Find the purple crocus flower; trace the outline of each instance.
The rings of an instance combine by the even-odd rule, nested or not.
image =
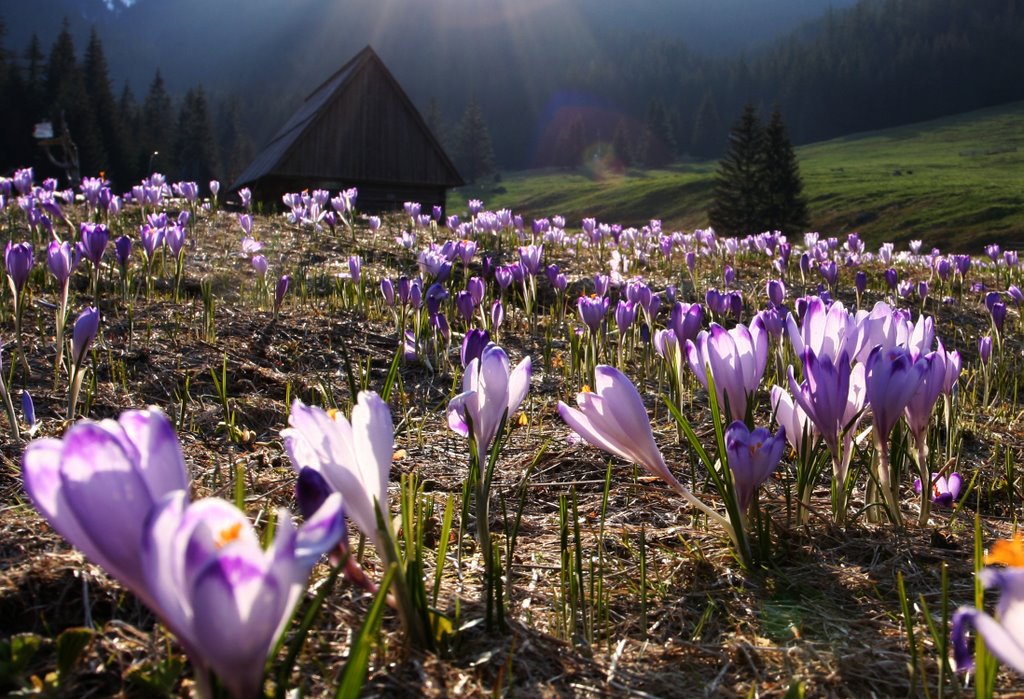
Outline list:
[[[212,197],[215,201],[220,191],[221,184],[218,180],[211,180],[208,185]]]
[[[495,271],[495,278],[499,286],[502,290],[507,289],[511,284],[513,280],[511,268],[508,266],[503,265],[496,268]]]
[[[734,421],[726,430],[724,434],[728,465],[732,475],[736,498],[742,513],[748,510],[759,487],[777,467],[781,459],[786,443],[784,426],[780,426],[778,433],[773,437],[767,428],[757,428],[751,432],[743,421]]]
[[[611,280],[609,276],[600,273],[595,275],[594,280],[595,290],[594,294],[599,297],[603,297],[607,294]]]
[[[594,391],[586,390],[576,395],[577,409],[559,401],[558,410],[563,420],[581,437],[590,444],[629,461],[640,465],[673,486],[679,486],[677,479],[671,474],[655,442],[649,419],[641,397],[627,377],[619,370],[607,365],[598,365],[595,370]]]
[[[932,475],[931,504],[949,509],[958,498],[963,484],[962,478],[959,474],[954,472],[948,478],[937,474]],[[920,496],[922,492],[921,478],[917,478],[914,484],[915,493]]]
[[[859,296],[863,294],[867,287],[868,279],[868,274],[862,270],[856,273],[855,278],[855,287],[857,295]]]
[[[146,224],[140,228],[140,240],[142,244],[143,250],[148,261],[152,261],[157,250],[163,243],[165,235],[165,228],[154,226],[150,224]]]
[[[165,241],[170,252],[176,259],[181,253],[185,244],[187,233],[187,229],[177,224],[172,224],[166,229],[165,236]]]
[[[484,281],[481,277],[471,277],[467,282],[467,289],[473,300],[474,305],[478,306],[483,302],[486,289],[486,285]]]
[[[351,278],[354,284],[358,285],[360,283],[362,262],[360,257],[357,255],[351,255],[348,259],[348,265]]]
[[[993,325],[997,332],[1001,333],[1002,331],[1006,316],[1007,310],[1006,305],[1001,302],[992,305],[990,311]]]
[[[16,244],[9,242],[6,247],[4,257],[5,266],[9,280],[15,293],[20,294],[27,282],[34,263],[34,249],[28,241]]]
[[[897,271],[893,268],[889,268],[884,271],[884,276],[886,283],[890,290],[896,289],[899,281],[899,276]]]
[[[101,566],[152,607],[156,607],[144,573],[141,533],[152,508],[168,493],[189,490],[189,479],[181,449],[169,420],[157,409],[124,412],[118,420],[81,421],[72,426],[61,439],[45,438],[30,442],[22,458],[22,469],[26,491],[34,506],[53,528],[93,562]]]
[[[273,544],[264,551],[259,536],[243,512],[224,500],[210,498],[189,504],[183,490],[168,494],[148,515],[142,536],[142,560],[146,583],[154,602],[154,610],[178,637],[196,667],[197,679],[211,669],[233,699],[245,699],[261,695],[265,660],[300,599],[310,571],[321,556],[335,546],[344,532],[344,513],[338,493],[327,497],[319,509],[297,530],[286,508],[279,509]]]
[[[363,534],[373,541],[379,552],[384,555],[377,524],[377,507],[383,517],[390,517],[387,487],[393,454],[393,425],[389,407],[376,393],[365,391],[359,393],[349,421],[338,411],[327,412],[317,406],[307,406],[298,398],[293,402],[288,428],[280,432],[293,467],[297,472],[310,468],[320,473],[336,492],[341,493],[348,515]]]
[[[986,558],[986,563],[1007,563],[1011,566],[1006,568],[985,567],[977,574],[985,588],[997,588],[1000,592],[995,618],[974,607],[960,607],[953,616],[951,636],[956,666],[959,671],[972,669],[974,659],[967,642],[966,633],[972,628],[984,639],[986,649],[1000,661],[1020,673],[1024,673],[1024,570],[1021,566],[1020,538],[1016,538],[1011,542],[996,542],[1005,546],[999,552],[1011,550],[1005,554],[999,555],[995,546],[992,554]]]
[[[82,256],[89,260],[96,268],[100,267],[109,239],[109,232],[105,224],[81,223],[80,231],[81,237],[79,248]]]
[[[810,449],[817,443],[820,433],[799,403],[795,402],[788,392],[781,386],[776,385],[772,387],[770,394],[771,405],[777,424],[785,429],[785,437],[798,455],[803,454],[803,441],[806,435],[810,440]]]
[[[395,289],[393,281],[389,278],[383,278],[380,283],[381,292],[384,297],[386,305],[389,307],[394,307],[395,303]]]
[[[461,315],[467,324],[471,324],[473,314],[476,306],[472,294],[468,291],[464,290],[457,293],[455,299],[455,305]]]
[[[595,294],[589,296],[581,296],[578,301],[577,306],[579,316],[582,322],[590,329],[591,333],[595,335],[599,332],[610,304],[608,297],[600,297]]]
[[[615,311],[615,321],[619,331],[620,335],[624,335],[636,319],[637,313],[637,309],[634,304],[624,300],[620,300],[617,305]]]
[[[770,303],[776,306],[780,306],[785,302],[786,294],[785,284],[780,280],[771,280],[767,283],[766,292]]]
[[[463,379],[463,392],[453,398],[448,404],[448,424],[452,430],[464,436],[470,436],[470,428],[477,452],[483,462],[490,450],[492,442],[497,435],[502,419],[515,413],[528,392],[532,373],[532,360],[526,356],[511,372],[509,359],[504,350],[492,342],[484,348],[479,358],[471,360],[466,367]]]
[[[535,276],[539,273],[543,249],[543,245],[528,245],[519,247],[519,256],[521,264],[531,276]]]
[[[887,351],[881,347],[876,347],[870,354],[866,363],[865,383],[866,387],[866,399],[872,408],[874,433],[881,444],[887,444],[891,431],[918,389],[928,369],[928,362],[923,357],[916,360],[906,348],[896,347]]]
[[[265,279],[267,273],[269,268],[269,262],[265,256],[258,254],[251,257],[251,264],[256,273],[261,279]]]
[[[96,307],[86,307],[76,319],[73,328],[71,342],[71,358],[73,366],[77,367],[83,364],[85,357],[99,330],[100,314]]]
[[[979,338],[978,343],[978,349],[980,361],[983,365],[987,365],[990,361],[992,350],[992,339],[991,335],[986,335]]]
[[[791,313],[787,318],[788,335],[796,356],[803,357],[805,348],[811,348],[817,357],[829,356],[834,363],[844,351],[848,351],[848,361],[854,353],[857,330],[856,320],[839,301],[829,306],[819,297],[812,297],[808,299],[801,323],[798,328],[796,320]]]
[[[835,262],[831,260],[827,260],[820,263],[818,267],[820,274],[830,288],[834,289],[838,280],[839,269]]]
[[[263,247],[263,243],[256,240],[247,234],[241,241],[241,250],[243,255],[247,256],[259,252]]]
[[[490,342],[490,335],[486,330],[476,329],[471,329],[464,337],[460,353],[460,357],[463,368],[467,367],[472,360],[480,357],[483,351]]]
[[[695,340],[701,329],[703,321],[703,307],[698,303],[690,304],[682,302],[676,302],[672,309],[669,325],[676,337],[680,346],[685,346],[686,340]]]
[[[33,399],[29,391],[22,389],[21,396],[22,413],[25,422],[29,429],[30,435],[36,431],[36,418]]]
[[[122,271],[126,270],[130,259],[133,246],[132,240],[126,235],[122,235],[115,240],[115,256],[119,266]]]
[[[908,403],[905,410],[905,415],[908,426],[914,436],[916,444],[921,445],[925,439],[933,409],[943,390],[946,373],[946,356],[944,351],[939,350],[923,356],[919,354],[914,355],[915,359],[919,357],[925,361],[927,365],[917,390]]]
[[[286,274],[286,275],[281,276],[277,283],[275,290],[274,310],[275,314],[279,311],[290,285],[291,276]]]
[[[491,310],[491,326],[496,334],[503,323],[505,317],[503,304],[501,300],[497,299],[492,305]]]
[[[69,242],[51,241],[48,247],[47,256],[47,266],[59,285],[62,286],[69,278],[78,261],[75,249]]]
[[[732,421],[746,419],[749,398],[756,392],[766,367],[768,355],[767,333],[759,319],[755,318],[750,327],[739,324],[729,330],[713,322],[709,330],[700,332],[696,340],[686,342],[686,357],[690,367],[701,384],[707,389],[707,371],[711,373],[715,386],[717,400],[725,415]]]

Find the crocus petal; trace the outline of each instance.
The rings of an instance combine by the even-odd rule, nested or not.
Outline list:
[[[519,407],[523,401],[530,387],[530,382],[532,374],[532,361],[529,356],[520,361],[520,362],[512,372],[509,379],[508,389],[509,393],[508,404],[508,411],[509,415],[513,414]]]
[[[126,455],[121,443],[105,429],[96,423],[79,423],[65,435],[61,471],[64,497],[81,526],[89,532],[94,545],[105,558],[100,563],[119,579],[134,590],[143,588],[143,578],[139,558],[141,527],[155,502],[146,483]]]
[[[60,468],[63,446],[59,439],[36,439],[27,446],[22,459],[22,469],[25,488],[35,507],[58,533],[84,554],[90,560],[106,568],[109,560],[94,543],[90,534],[83,529],[64,497]]]
[[[192,591],[195,633],[202,641],[204,656],[221,681],[235,697],[258,696],[267,649],[265,640],[273,635],[278,623],[282,592],[274,580],[252,561],[242,556],[221,555],[199,576]]]

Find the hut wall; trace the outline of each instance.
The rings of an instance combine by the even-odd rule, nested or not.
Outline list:
[[[429,139],[424,134],[409,111],[410,106],[400,95],[399,90],[383,71],[370,64],[367,68],[357,72],[331,102],[323,107],[321,113],[275,171],[278,175],[303,177],[309,179],[335,179],[340,172],[352,181],[379,181],[439,185],[448,184],[451,176]]]

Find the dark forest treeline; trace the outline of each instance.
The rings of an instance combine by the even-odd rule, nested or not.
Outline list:
[[[464,40],[441,44],[431,36],[417,37],[416,51],[385,49],[384,57],[457,160],[469,146],[463,123],[490,131],[497,166],[504,169],[549,165],[573,167],[586,158],[612,156],[622,165],[659,166],[682,157],[717,158],[726,146],[729,127],[749,102],[765,113],[778,107],[796,144],[962,112],[1024,98],[1024,3],[1012,0],[863,0],[848,9],[833,11],[762,50],[741,57],[711,58],[692,51],[680,40],[607,30],[592,37],[596,50],[558,26],[536,28],[543,51],[522,51],[515,43],[467,34]],[[41,160],[30,138],[31,124],[46,116],[58,121],[63,110],[81,153],[83,173],[105,169],[119,184],[145,175],[150,165],[170,175],[203,181],[207,173],[229,181],[295,106],[298,98],[338,65],[306,64],[302,75],[286,60],[265,66],[259,74],[207,92],[197,82],[217,75],[194,76],[189,95],[170,94],[158,73],[139,97],[127,88],[113,90],[99,39],[94,35],[79,59],[67,31],[48,50],[29,37],[7,37],[0,42],[0,97],[6,108],[0,120],[0,170]],[[260,47],[259,55],[286,55],[287,44]],[[567,94],[563,109],[550,108]]]
[[[656,104],[667,110],[675,156],[718,157],[726,145],[728,128],[748,102],[768,111],[777,105],[786,118],[794,143],[807,143],[856,132],[894,126],[1022,99],[1024,88],[1024,3],[1008,0],[864,0],[848,10],[835,11],[756,55],[726,60],[710,60],[691,53],[677,42],[624,40],[587,64],[571,67],[570,75],[580,90],[601,91],[616,103],[637,105],[632,122],[624,121],[593,135],[611,141],[615,130],[632,126],[633,155],[644,150],[637,146],[651,130],[650,109]]]
[[[209,180],[236,176],[253,155],[252,145],[241,129],[238,100],[225,100],[213,109],[201,84],[193,87],[180,99],[172,98],[158,69],[141,103],[127,84],[115,97],[103,46],[94,30],[80,60],[66,22],[47,55],[34,35],[22,54],[11,51],[0,19],[0,103],[5,105],[0,132],[0,174],[19,166],[33,165],[42,176],[63,176],[63,172],[50,163],[32,136],[34,123],[50,120],[58,136],[66,127],[76,147],[83,176],[102,173],[119,189],[125,189],[157,169],[177,179],[193,180],[205,187]]]

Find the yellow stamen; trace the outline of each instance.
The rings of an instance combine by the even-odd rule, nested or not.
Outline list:
[[[992,548],[991,553],[986,556],[984,561],[986,565],[997,564],[1001,564],[1013,567],[1024,567],[1024,540],[1020,533],[1015,533],[1012,539],[1008,540],[1000,540],[995,543]]]
[[[215,546],[219,549],[238,539],[240,535],[242,526],[242,522],[237,522],[220,531],[215,538]]]
[[[592,393],[592,389],[588,386],[590,385],[583,385],[581,389],[583,393]]]
[[[336,420],[338,415],[340,411],[335,408],[331,408],[326,411],[328,415],[332,420]]]

